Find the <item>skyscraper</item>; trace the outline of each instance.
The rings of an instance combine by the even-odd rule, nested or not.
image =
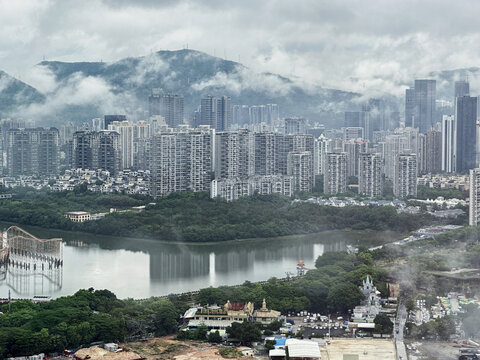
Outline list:
[[[415,94],[415,90],[414,88],[410,88],[405,90],[405,127],[415,127],[419,126],[413,122],[415,122],[414,117],[415,119],[415,107],[416,101]]]
[[[351,140],[343,142],[342,147],[343,152],[347,155],[347,176],[358,176],[359,168],[359,155],[368,151],[368,141],[358,140],[353,139]]]
[[[104,129],[107,130],[109,125],[114,122],[120,122],[125,121],[127,120],[126,115],[104,115]]]
[[[108,125],[108,130],[116,131],[120,135],[119,140],[120,149],[121,153],[121,165],[122,169],[128,169],[133,167],[134,159],[134,129],[133,124],[126,121],[120,122],[114,122]]]
[[[303,118],[294,117],[290,118],[285,118],[285,128],[284,130],[286,135],[305,134],[305,119]]]
[[[363,127],[347,127],[343,128],[343,140],[346,141],[361,139],[364,139],[364,131]]]
[[[110,172],[110,174],[115,175],[120,169],[120,155],[119,134],[114,131],[103,130],[99,132],[91,131],[85,130],[87,131],[78,131],[74,133],[73,138],[72,150],[73,164],[74,168],[89,169],[102,169]]]
[[[372,198],[379,197],[383,195],[382,163],[380,155],[369,153],[363,153],[359,155],[359,172],[358,176],[359,182],[359,194],[368,196]]]
[[[465,80],[455,81],[455,89],[454,94],[455,98],[459,97],[468,96],[470,95],[469,85],[468,81]]]
[[[414,127],[418,127],[420,133],[424,133],[428,131],[429,128],[435,124],[436,86],[436,80],[415,80],[415,104]]]
[[[164,117],[165,121],[168,126],[173,128],[183,124],[184,120],[184,98],[182,95],[174,94],[164,94],[161,98],[161,111],[160,115]]]
[[[313,167],[313,159],[311,151],[299,151],[297,152],[291,152],[288,154],[287,165],[287,175],[292,176],[294,180],[294,191],[311,192],[314,184]]]
[[[327,154],[333,151],[332,144],[332,140],[326,138],[323,134],[315,140],[314,149],[314,175],[321,175],[325,174],[326,168],[326,164]]]
[[[250,124],[255,125],[257,125],[266,122],[267,118],[267,109],[265,105],[255,105],[250,107]]]
[[[151,181],[151,186],[150,191],[152,196],[156,197],[175,192],[190,190],[195,191],[208,191],[210,188],[210,179],[212,168],[213,132],[208,126],[202,126],[198,129],[191,129],[185,126],[173,131],[168,131],[162,132],[152,137],[150,151],[151,161],[150,165]]]
[[[162,102],[163,90],[160,88],[156,88],[152,89],[151,93],[148,99],[149,111],[149,117],[157,115],[162,115],[161,102]]]
[[[230,97],[224,96],[220,98],[210,95],[209,95],[201,99],[200,120],[201,125],[210,125],[214,129],[218,131],[223,131],[228,129],[230,125],[231,121],[231,110]]]
[[[385,163],[385,176],[389,179],[393,180],[395,173],[395,165],[398,159],[398,155],[407,152],[417,153],[418,149],[418,130],[413,128],[400,128],[395,130],[395,134],[387,135],[385,139],[385,153],[384,157]]]
[[[432,128],[425,134],[426,145],[426,149],[425,156],[426,154],[425,164],[426,166],[425,171],[428,173],[439,173],[442,169],[442,133]]]
[[[455,117],[452,115],[444,115],[442,118],[442,134],[441,132],[442,140],[442,163],[441,170],[447,173],[451,173],[455,171],[455,160],[454,156],[455,152],[455,127],[456,129],[455,121]]]
[[[215,135],[215,145],[214,170],[216,179],[231,178],[231,177],[246,178],[255,174],[255,141],[253,133],[248,130],[243,129],[236,131],[229,131],[217,132]]]
[[[475,168],[476,162],[476,141],[477,105],[477,97],[464,96],[456,98],[456,112],[455,116],[456,122],[455,147],[455,157],[456,167],[455,171],[459,173],[463,173],[467,172],[471,169]]]
[[[184,99],[183,95],[176,94],[164,93],[162,89],[154,88],[148,100],[149,104],[149,117],[159,115],[164,117],[165,121],[168,126],[173,128],[183,124],[184,120]]]
[[[267,116],[266,120],[267,124],[273,125],[279,118],[279,109],[278,104],[267,104],[266,107],[267,114],[265,115]]]
[[[474,169],[470,169],[470,178],[469,201],[469,226],[477,226],[480,221],[480,171],[479,167]]]
[[[6,146],[7,154],[7,168],[9,176],[22,175],[54,175],[58,173],[59,133],[58,129],[54,128],[36,128],[32,129],[10,129],[7,133],[7,142]]]
[[[360,127],[362,126],[361,119],[361,112],[357,111],[349,111],[344,113],[344,127]]]
[[[394,195],[399,198],[403,198],[417,195],[417,154],[402,154],[398,156],[398,160],[395,167],[395,176],[393,180],[394,189]]]
[[[326,170],[324,178],[324,193],[329,195],[333,195],[341,193],[345,193],[347,189],[347,155],[344,153],[327,153],[327,161]]]
[[[231,102],[230,97],[226,96],[222,96],[221,98],[217,99],[217,115],[216,124],[214,127],[217,131],[221,131],[228,130],[230,126],[231,122]]]
[[[235,124],[241,127],[250,124],[250,110],[249,106],[245,105],[233,105],[232,110],[232,124]]]
[[[282,135],[277,133],[269,132],[259,132],[254,134],[254,138],[255,144],[254,149],[255,159],[255,175],[275,175],[279,173],[279,168],[278,164],[279,160],[278,148]]]

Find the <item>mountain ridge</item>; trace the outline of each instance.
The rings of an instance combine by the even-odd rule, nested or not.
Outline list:
[[[185,117],[190,116],[200,103],[201,97],[207,94],[218,95],[229,95],[232,99],[232,104],[256,105],[270,103],[278,103],[283,116],[298,115],[316,119],[325,118],[329,120],[333,118],[340,118],[341,108],[352,107],[351,101],[360,94],[333,89],[317,87],[306,90],[290,79],[273,73],[256,73],[240,63],[211,56],[200,51],[183,49],[174,51],[164,50],[140,57],[129,57],[111,62],[77,62],[43,61],[36,65],[50,71],[58,83],[68,82],[69,78],[77,76],[101,78],[110,88],[112,93],[122,95],[124,105],[128,103],[129,107],[133,107],[135,102],[145,105],[152,88],[161,88],[166,92],[181,93],[185,99]]]
[[[109,62],[87,61],[74,62],[52,61],[43,61],[37,64],[34,69],[40,71],[50,79],[54,86],[42,93],[28,84],[0,71],[0,113],[2,117],[14,114],[19,116],[32,117],[60,124],[70,121],[81,123],[108,113],[124,113],[135,119],[146,118],[146,113],[148,98],[153,88],[161,88],[166,92],[181,94],[185,97],[185,117],[189,117],[199,105],[202,97],[208,94],[215,95],[229,95],[232,99],[232,104],[251,105],[274,103],[279,105],[281,116],[303,116],[311,120],[321,122],[328,126],[343,124],[343,111],[361,110],[361,94],[335,89],[324,88],[318,85],[308,86],[283,76],[269,72],[257,73],[240,63],[212,56],[200,51],[188,49],[181,50],[161,50],[141,57],[128,57]],[[432,72],[427,75],[442,80],[437,82],[437,90],[438,98],[449,98],[453,81],[471,74],[480,76],[480,68],[472,67]],[[400,99],[396,99],[396,106],[402,106]]]

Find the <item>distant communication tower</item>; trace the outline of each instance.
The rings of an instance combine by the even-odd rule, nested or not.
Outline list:
[[[304,260],[298,260],[297,265],[297,276],[304,276],[307,270],[305,266]]]

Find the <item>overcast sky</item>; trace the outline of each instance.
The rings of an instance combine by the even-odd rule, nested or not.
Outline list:
[[[397,95],[403,94],[404,84],[431,71],[480,65],[480,29],[479,25],[480,1],[476,0],[397,0],[296,0],[238,0],[234,1],[208,0],[200,1],[162,0],[78,0],[0,0],[0,69],[33,84],[36,80],[31,74],[31,67],[43,59],[66,61],[112,61],[131,56],[141,56],[157,50],[173,50],[188,47],[240,62],[258,71],[267,71],[330,87],[356,91],[375,88]]]

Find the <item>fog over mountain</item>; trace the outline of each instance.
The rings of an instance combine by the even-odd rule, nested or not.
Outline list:
[[[18,109],[45,101],[45,96],[29,85],[15,78],[0,70],[0,115],[4,114],[15,113]]]
[[[38,99],[16,96],[14,106],[0,107],[0,114],[11,114],[14,107],[21,116],[64,120],[70,118],[80,121],[103,112],[120,111],[127,106],[132,113],[140,106],[151,86],[185,94],[187,115],[199,102],[199,98],[203,93],[222,91],[231,95],[233,103],[257,104],[264,102],[279,102],[281,110],[326,122],[335,122],[337,115],[346,109],[359,108],[361,102],[369,98],[387,97],[401,109],[403,92],[417,78],[433,77],[437,79],[438,98],[450,98],[452,84],[448,80],[468,74],[473,95],[480,93],[480,81],[477,81],[480,37],[476,16],[480,10],[480,1],[465,0],[455,7],[449,0],[403,1],[381,1],[339,0],[334,2],[302,1],[302,5],[287,0],[245,1],[238,2],[181,0],[177,1],[123,0],[90,0],[82,1],[64,0],[18,1],[0,0],[0,69],[28,84],[46,96],[44,104],[29,106]],[[0,97],[23,94],[20,89],[0,93]],[[159,51],[189,48],[201,51]]]
[[[239,63],[222,59],[197,51],[184,49],[177,51],[160,51],[143,57],[123,59],[112,63],[98,62],[71,62],[43,61],[30,70],[44,97],[39,93],[40,98],[25,97],[17,106],[6,109],[2,113],[26,117],[35,117],[60,123],[67,120],[82,121],[108,113],[126,113],[136,117],[145,108],[148,96],[153,88],[161,88],[167,92],[183,94],[185,98],[185,113],[187,117],[199,106],[201,97],[208,94],[219,95],[228,95],[232,97],[232,103],[253,105],[257,104],[276,103],[280,105],[282,116],[299,115],[306,116],[313,120],[329,121],[342,118],[342,111],[360,106],[358,94],[303,84],[275,74],[267,73],[257,73]],[[6,92],[0,91],[0,99],[15,96],[22,99],[24,89],[6,89]]]

